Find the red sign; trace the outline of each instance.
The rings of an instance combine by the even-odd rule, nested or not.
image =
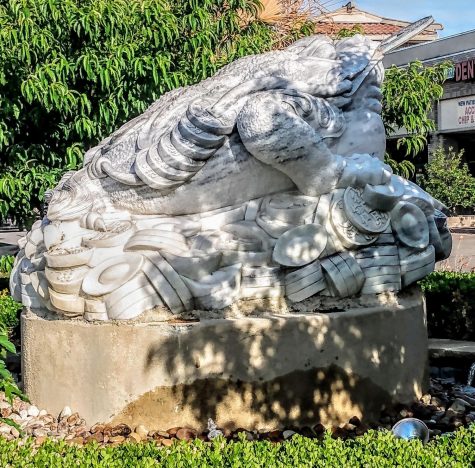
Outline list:
[[[464,81],[468,80],[475,79],[475,59],[471,59],[455,64],[455,81]]]

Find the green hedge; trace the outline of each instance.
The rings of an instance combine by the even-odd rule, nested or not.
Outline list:
[[[475,273],[449,272],[442,271],[433,273],[420,282],[421,286],[426,296],[428,331],[430,337],[471,340],[475,340]]]
[[[168,448],[159,446],[152,442],[144,444],[128,443],[115,447],[99,448],[98,444],[90,444],[85,447],[71,446],[63,442],[47,441],[36,450],[31,441],[21,447],[19,440],[8,442],[0,438],[0,466],[13,468],[34,467],[102,467],[106,468],[123,467],[150,467],[157,466],[174,468],[185,467],[358,467],[434,467],[468,467],[475,463],[475,429],[473,425],[470,429],[462,428],[452,435],[438,437],[424,446],[420,441],[406,441],[395,438],[391,433],[371,431],[359,438],[351,440],[334,439],[327,433],[322,441],[295,436],[289,441],[282,443],[274,443],[266,441],[250,442],[243,440],[227,443],[222,439],[215,440],[209,445],[199,440],[189,444],[180,443]]]

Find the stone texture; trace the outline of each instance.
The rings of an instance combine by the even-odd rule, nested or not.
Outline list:
[[[325,314],[302,312],[284,315],[268,314],[260,318],[244,318],[171,324],[87,322],[55,319],[46,320],[28,311],[22,314],[24,383],[27,394],[37,406],[57,415],[67,405],[72,405],[89,424],[100,420],[124,423],[123,429],[103,428],[104,434],[128,436],[132,428],[142,424],[150,428],[178,426],[175,435],[181,426],[203,431],[210,416],[219,427],[274,428],[287,424],[344,423],[354,416],[361,418],[378,414],[382,406],[392,401],[408,402],[423,395],[427,343],[423,302],[419,293],[415,291],[401,296],[398,303]]]

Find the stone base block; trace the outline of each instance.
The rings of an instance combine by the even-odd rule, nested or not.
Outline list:
[[[427,357],[427,339],[424,300],[418,290],[400,297],[397,303],[336,313],[269,314],[261,317],[203,320],[199,322],[150,324],[126,322],[88,323],[83,321],[52,319],[26,310],[22,316],[23,366],[25,390],[32,402],[54,414],[67,405],[78,411],[91,424],[100,421],[124,422],[132,426],[141,423],[156,429],[183,425],[203,430],[210,416],[223,428],[273,429],[289,425],[338,424],[355,415],[366,420],[376,416],[384,405],[396,401],[406,403],[420,397],[425,386]]]

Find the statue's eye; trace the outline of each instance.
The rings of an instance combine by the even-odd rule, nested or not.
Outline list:
[[[330,125],[331,121],[331,115],[330,108],[326,105],[319,105],[318,108],[318,116],[319,122],[322,127],[326,128]]]

